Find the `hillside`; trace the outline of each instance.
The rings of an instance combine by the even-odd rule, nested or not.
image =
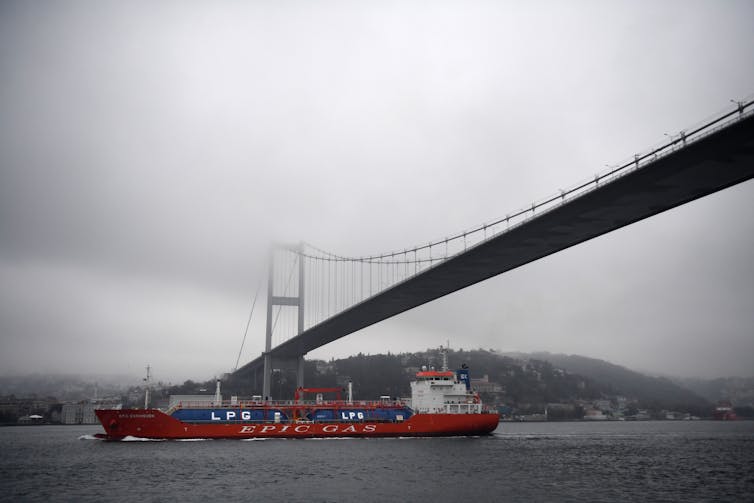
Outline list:
[[[547,361],[560,368],[572,373],[586,377],[600,383],[605,389],[607,393],[621,395],[635,398],[647,407],[652,408],[662,404],[671,409],[677,409],[691,406],[704,407],[710,405],[708,400],[696,393],[675,383],[669,379],[658,377],[651,377],[615,364],[602,360],[575,355],[555,354],[544,352],[528,354],[529,357]]]
[[[453,369],[465,364],[469,365],[474,387],[488,404],[504,406],[519,413],[540,413],[558,403],[557,408],[568,411],[568,417],[580,417],[584,409],[594,407],[597,402],[628,410],[642,409],[682,411],[708,417],[716,399],[722,392],[738,406],[751,403],[751,380],[732,379],[690,382],[700,393],[695,393],[668,379],[648,376],[608,362],[581,356],[545,353],[523,354],[503,354],[490,350],[459,350],[448,351],[449,366]],[[422,366],[441,368],[443,355],[436,348],[421,352],[396,354],[360,355],[327,361],[307,360],[305,364],[305,382],[307,387],[346,387],[349,379],[353,384],[355,398],[372,399],[384,395],[404,398],[410,394],[409,383]],[[11,401],[16,397],[48,397],[50,402],[109,396],[123,397],[126,402],[138,405],[143,398],[143,389],[139,386],[118,385],[104,377],[56,376],[0,377],[0,395]],[[153,398],[165,402],[170,394],[211,393],[215,387],[214,381],[202,382],[187,381],[181,385],[171,386],[153,383]],[[272,381],[272,396],[276,399],[288,399],[293,396],[296,384],[296,373],[275,370]],[[223,380],[223,394],[241,396],[261,395],[261,379],[251,382],[226,376]]]
[[[673,378],[673,381],[679,385],[690,390],[712,402],[723,401],[728,401],[743,406],[754,407],[754,377],[727,377],[709,380],[705,379],[691,378]]]
[[[0,396],[37,397],[53,397],[58,400],[65,401],[75,401],[97,397],[112,396],[119,396],[126,389],[129,384],[141,382],[140,379],[128,376],[118,375],[85,375],[63,374],[45,374],[38,373],[19,376],[0,376]]]
[[[542,412],[550,403],[570,404],[576,417],[579,408],[588,407],[596,400],[617,402],[641,409],[688,411],[698,415],[708,415],[712,405],[707,400],[667,379],[650,377],[608,362],[585,357],[544,353],[528,354],[503,354],[490,350],[457,350],[448,352],[449,367],[456,368],[465,363],[470,367],[472,379],[477,379],[476,385],[487,403],[505,405],[522,412]],[[308,387],[345,387],[348,380],[352,380],[355,396],[361,398],[374,398],[381,395],[409,396],[409,381],[423,365],[440,367],[443,361],[439,350],[430,349],[423,352],[398,354],[360,355],[329,361],[306,361],[305,382]],[[286,372],[274,372],[271,393],[276,397],[292,396],[295,385],[295,374]],[[229,380],[223,388],[241,396],[249,394],[249,383]],[[176,388],[175,392],[189,390]]]

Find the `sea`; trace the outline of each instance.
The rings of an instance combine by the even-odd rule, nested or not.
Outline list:
[[[26,426],[0,428],[0,501],[196,501],[219,503],[236,501],[333,502],[375,502],[572,501],[576,502],[657,501],[754,501],[754,421],[644,421],[634,422],[502,423],[492,435],[485,437],[287,440],[101,441],[92,436],[100,431],[100,426]]]

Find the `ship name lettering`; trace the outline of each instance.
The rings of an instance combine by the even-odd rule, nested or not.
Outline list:
[[[340,428],[339,425],[326,425],[321,428],[324,433],[357,433],[356,425],[350,425]],[[246,425],[241,427],[239,433],[255,433],[257,425]],[[292,428],[297,433],[306,433],[310,431],[310,425],[298,425]],[[368,424],[363,426],[360,432],[367,433],[376,432],[376,425]],[[275,431],[277,427],[274,425],[266,425],[261,427],[258,433],[265,433]],[[278,432],[281,433],[285,432],[291,428],[291,425],[282,425]]]
[[[220,420],[223,418],[215,416],[215,411],[211,411],[211,420]]]
[[[241,416],[242,420],[250,420],[251,418],[251,412],[246,410],[245,410],[241,412]]]
[[[236,416],[236,412],[234,411],[226,411],[226,420],[230,420],[235,418]]]

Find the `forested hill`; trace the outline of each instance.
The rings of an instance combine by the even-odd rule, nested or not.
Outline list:
[[[555,354],[544,352],[518,355],[518,356],[547,361],[555,366],[571,373],[580,375],[598,382],[609,393],[619,394],[629,397],[640,397],[643,402],[650,404],[682,404],[705,405],[709,402],[701,396],[677,384],[669,379],[661,377],[651,377],[615,364],[602,360],[576,355]]]
[[[708,409],[711,405],[708,401],[666,379],[650,377],[604,361],[578,356],[558,355],[546,353],[528,354],[503,354],[490,350],[452,350],[448,352],[449,367],[453,370],[465,363],[470,367],[472,379],[487,379],[488,384],[479,386],[487,403],[510,405],[514,407],[535,409],[549,403],[572,403],[621,397],[641,408],[677,410],[695,410]],[[439,350],[431,349],[423,352],[395,354],[360,355],[329,361],[306,361],[305,382],[307,387],[345,387],[352,380],[355,398],[371,399],[384,395],[397,397],[410,395],[409,382],[423,365],[441,368],[442,356]],[[293,395],[296,379],[294,373],[274,372],[271,392],[274,397],[286,398]],[[240,395],[249,395],[249,383],[227,381],[224,389]],[[173,392],[188,391],[176,387]]]

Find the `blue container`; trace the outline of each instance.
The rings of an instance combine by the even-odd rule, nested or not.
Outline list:
[[[397,421],[399,416],[401,416],[401,420],[407,420],[411,415],[411,411],[406,408],[397,408],[399,409],[392,408],[386,409],[380,408],[376,408],[372,413],[372,418],[375,419],[389,421]]]
[[[330,421],[334,420],[335,416],[334,410],[328,409],[318,409],[320,410],[313,411],[310,415],[311,420],[318,421]]]

